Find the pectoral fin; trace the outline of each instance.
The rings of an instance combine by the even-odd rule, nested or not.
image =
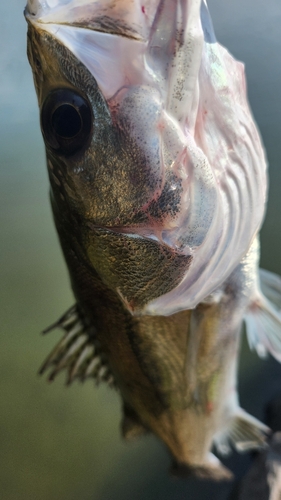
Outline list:
[[[261,357],[265,357],[268,351],[271,354],[281,363],[281,279],[281,278],[274,274],[264,270],[260,270],[260,284],[262,292],[258,291],[256,296],[252,302],[248,311],[244,318],[246,325],[248,341],[251,349],[255,349]]]
[[[266,440],[267,436],[270,432],[270,428],[242,409],[238,408],[235,414],[223,430],[215,436],[214,441],[216,448],[221,455],[226,455],[230,453],[231,449],[231,445],[239,452],[245,452],[254,449],[262,448],[266,446]]]

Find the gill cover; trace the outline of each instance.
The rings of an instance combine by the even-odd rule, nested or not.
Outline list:
[[[107,215],[110,222],[100,231],[114,230],[109,240],[115,238],[116,231],[125,241],[147,241],[158,244],[157,260],[161,255],[161,249],[171,252],[173,264],[178,256],[186,259],[186,266],[166,293],[163,287],[142,302],[142,313],[167,315],[180,310],[194,307],[221,284],[230,274],[247,251],[262,222],[266,198],[266,164],[261,141],[247,102],[243,65],[235,61],[229,53],[216,42],[206,2],[198,0],[121,0],[117,2],[80,0],[29,0],[25,15],[35,27],[47,33],[70,51],[88,70],[94,78],[109,110],[114,126],[121,128],[126,124],[127,148],[132,140],[144,158],[147,198],[138,205],[136,196],[135,214],[131,205],[125,222],[117,224],[116,217],[110,219],[110,207]],[[129,189],[135,190],[138,172],[144,167],[136,161],[129,173],[124,166],[122,173]],[[114,265],[111,271],[110,285],[120,291]],[[90,219],[94,226],[98,226],[98,220]],[[123,301],[128,306],[125,295],[120,293]],[[127,197],[123,189],[118,196]],[[147,258],[145,251],[141,259]]]

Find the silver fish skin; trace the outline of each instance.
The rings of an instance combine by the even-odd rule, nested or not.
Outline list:
[[[236,385],[240,331],[245,320],[250,345],[263,357],[268,351],[281,362],[281,279],[274,274],[259,270],[259,248],[258,233],[264,216],[267,193],[267,166],[262,143],[248,104],[243,64],[236,61],[216,40],[206,0],[102,0],[29,0],[25,12],[29,27],[28,52],[40,109],[41,127],[46,147],[54,216],[78,306],[55,324],[65,330],[66,336],[43,365],[43,371],[53,365],[52,379],[61,369],[69,369],[69,380],[90,375],[109,380],[119,387],[124,404],[123,435],[128,436],[151,430],[166,444],[176,461],[177,471],[215,479],[227,478],[229,474],[211,452],[213,444],[221,454],[227,454],[232,446],[241,451],[263,446],[269,429],[240,408]]]

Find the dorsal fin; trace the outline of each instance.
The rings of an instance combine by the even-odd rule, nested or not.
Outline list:
[[[59,320],[43,331],[44,334],[58,328],[64,330],[64,335],[44,362],[39,372],[41,374],[45,373],[49,368],[52,368],[51,372],[48,377],[48,381],[53,381],[60,372],[65,369],[68,373],[67,384],[71,383],[77,378],[83,381],[87,378],[93,377],[98,385],[102,381],[106,381],[111,386],[115,385],[114,378],[109,367],[107,359],[102,350],[93,328],[89,331],[79,311],[77,304],[68,310]]]

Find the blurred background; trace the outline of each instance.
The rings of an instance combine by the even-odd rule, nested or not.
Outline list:
[[[52,385],[37,376],[38,367],[60,336],[59,331],[42,338],[39,332],[60,316],[73,302],[65,266],[59,247],[52,220],[48,197],[48,188],[43,145],[39,128],[38,113],[31,73],[26,56],[26,24],[23,16],[24,0],[9,0],[0,4],[0,132],[1,274],[0,278],[1,316],[0,384],[1,390],[0,430],[1,434],[0,457],[0,498],[6,500],[26,499],[33,500],[176,500],[189,498],[222,500],[229,498],[234,484],[215,484],[171,479],[167,473],[171,460],[159,442],[151,436],[129,445],[122,442],[119,434],[120,402],[117,394],[103,385],[97,390],[91,382],[81,385],[76,383],[66,390],[63,375]],[[218,39],[239,59],[245,62],[250,102],[264,140],[270,166],[270,189],[267,216],[261,233],[262,247],[262,266],[281,275],[281,167],[281,101],[280,97],[281,77],[281,0],[214,0],[210,0],[209,5]],[[281,368],[274,360],[260,361],[248,349],[244,341],[239,377],[242,407],[263,419],[265,404],[281,387]],[[234,455],[226,462],[240,478],[249,465],[250,457]]]

